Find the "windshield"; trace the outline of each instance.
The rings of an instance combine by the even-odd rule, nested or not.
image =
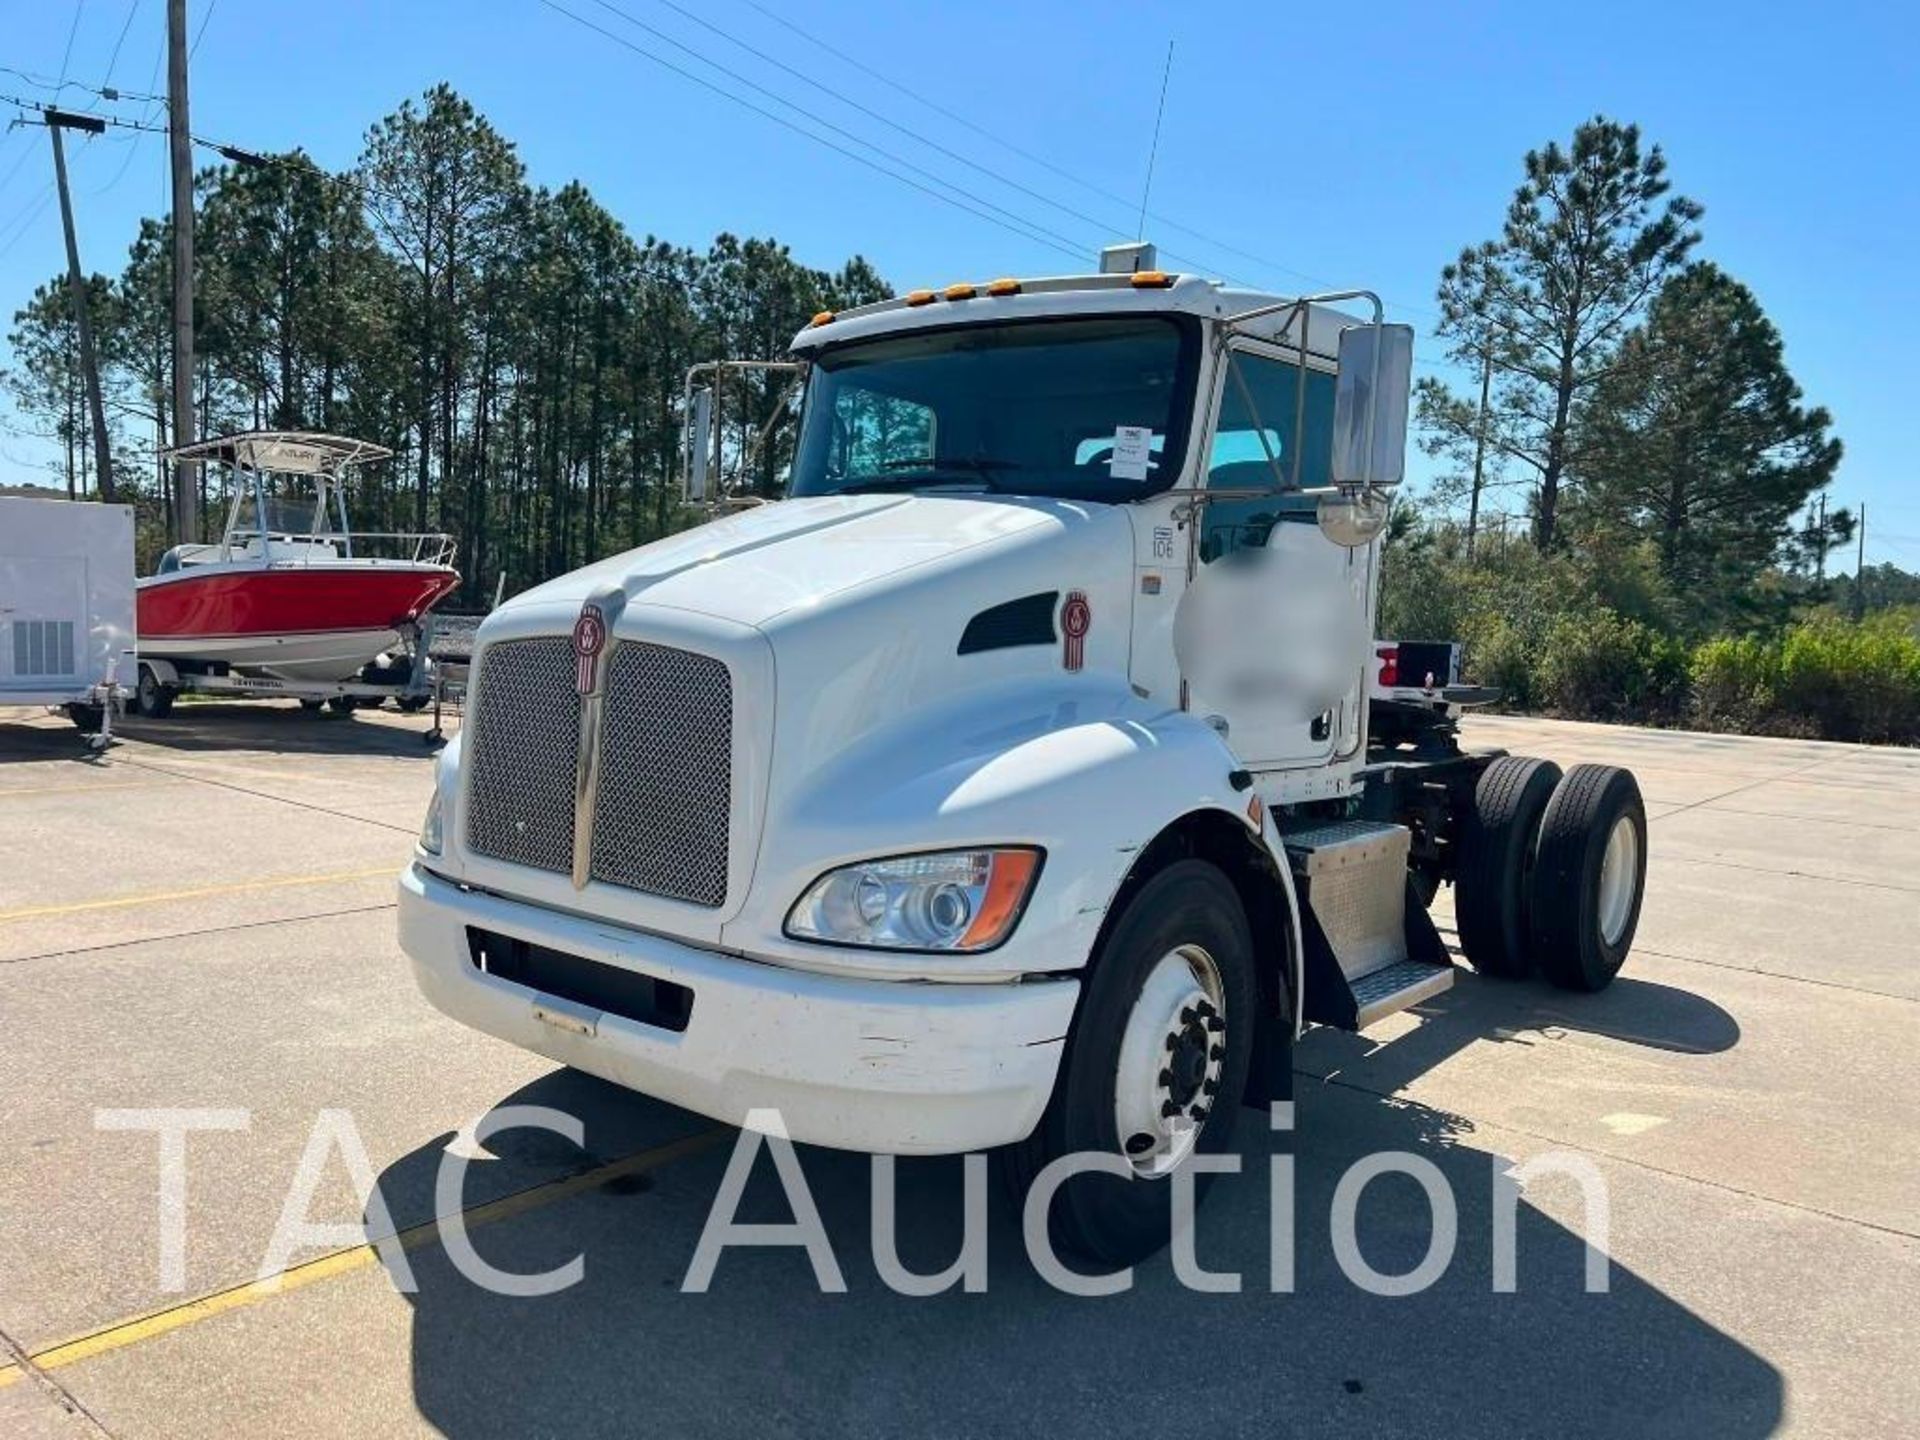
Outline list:
[[[1183,462],[1197,361],[1197,325],[1173,317],[1126,317],[971,325],[835,347],[818,356],[812,370],[790,493],[797,496],[881,490],[961,489],[1108,501],[1133,500],[1172,486]]]

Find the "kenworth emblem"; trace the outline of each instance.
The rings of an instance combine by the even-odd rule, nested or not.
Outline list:
[[[599,607],[590,600],[582,608],[572,632],[572,646],[576,659],[576,689],[582,697],[592,695],[598,688],[598,660],[606,645],[607,629],[605,618]]]
[[[1081,671],[1084,661],[1084,639],[1091,627],[1091,610],[1085,593],[1075,590],[1068,594],[1061,608],[1061,625],[1064,636],[1063,649],[1063,666],[1069,671]]]

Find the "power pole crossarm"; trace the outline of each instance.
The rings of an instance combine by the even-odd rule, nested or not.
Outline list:
[[[175,447],[191,445],[196,437],[193,397],[194,334],[193,293],[193,237],[192,144],[189,120],[187,78],[188,43],[185,0],[168,0],[168,93],[172,204],[173,276],[173,435]],[[199,539],[198,463],[183,463],[174,467],[175,481],[174,507],[176,539],[186,544]]]
[[[110,443],[104,420],[104,407],[85,279],[80,262],[63,147],[62,129],[72,128],[95,134],[103,132],[105,123],[89,117],[72,115],[49,108],[43,113],[51,141],[64,232],[70,294],[78,340],[82,373],[94,450],[99,498],[110,503],[116,498],[111,469]]]

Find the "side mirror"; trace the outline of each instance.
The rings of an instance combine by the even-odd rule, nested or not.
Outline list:
[[[1340,332],[1330,476],[1336,485],[1351,487],[1388,487],[1400,484],[1404,477],[1413,345],[1413,327],[1401,325],[1359,325]]]
[[[693,390],[686,420],[687,430],[685,451],[687,462],[683,487],[684,499],[695,502],[703,501],[708,497],[711,477],[711,441],[714,395],[710,388]]]

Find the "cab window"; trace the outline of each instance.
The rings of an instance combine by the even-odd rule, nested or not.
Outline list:
[[[1305,425],[1299,426],[1302,370],[1291,362],[1236,350],[1230,360],[1244,386],[1229,373],[1222,377],[1218,420],[1209,454],[1208,487],[1218,489],[1275,491],[1294,487],[1297,460],[1299,489],[1310,489],[1330,483],[1335,380],[1331,373],[1305,371]],[[1219,559],[1240,550],[1265,546],[1273,524],[1313,521],[1316,503],[1312,495],[1282,493],[1209,504],[1200,547],[1203,561]]]

